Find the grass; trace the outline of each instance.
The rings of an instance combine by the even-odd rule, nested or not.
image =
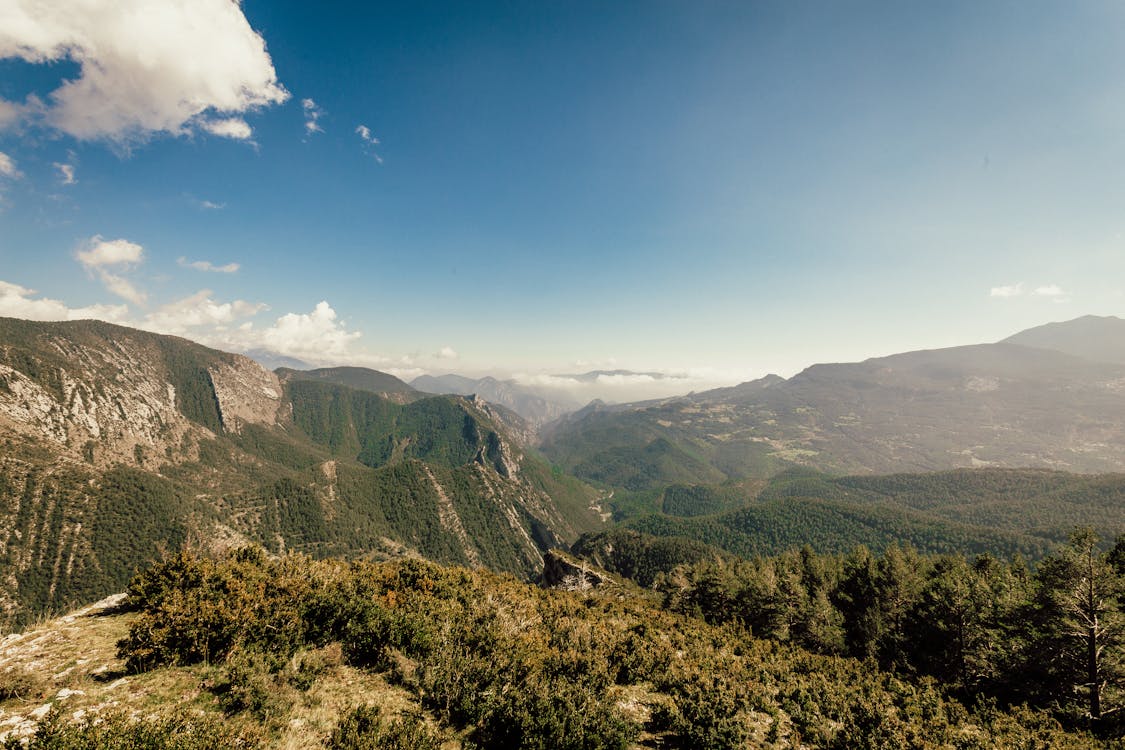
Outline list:
[[[166,667],[126,677],[123,662],[117,656],[116,642],[127,635],[129,627],[137,618],[137,613],[104,611],[91,606],[62,617],[41,620],[23,632],[0,638],[0,697],[6,694],[5,686],[12,686],[18,694],[0,700],[0,741],[13,730],[20,734],[33,730],[35,719],[46,713],[46,707],[61,705],[73,717],[115,708],[126,708],[133,715],[151,717],[187,712],[222,715],[217,699],[205,686],[218,670],[217,666]],[[383,675],[360,670],[329,658],[329,665],[306,692],[299,693],[288,714],[281,718],[269,745],[280,750],[320,748],[342,715],[358,705],[378,706],[390,718],[416,708],[418,702],[402,687],[391,685]],[[247,721],[241,717],[226,717],[226,721]]]

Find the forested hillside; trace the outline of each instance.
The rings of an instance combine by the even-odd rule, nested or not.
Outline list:
[[[1108,539],[1125,530],[1125,475],[1081,475],[1038,469],[978,469],[931,473],[837,477],[805,469],[789,469],[767,480],[748,480],[712,485],[672,485],[659,490],[616,493],[611,501],[621,525],[655,535],[692,538],[742,556],[780,553],[807,543],[820,552],[849,552],[860,543],[878,551],[894,543],[908,543],[927,553],[1022,555],[1033,562],[1066,538],[1075,525],[1089,526]]]
[[[312,554],[381,557],[415,554],[450,563],[491,567],[532,578],[540,569],[543,551],[602,526],[598,493],[575,479],[556,474],[538,456],[525,450],[507,426],[509,417],[483,402],[448,396],[426,397],[406,389],[383,395],[394,384],[370,370],[344,368],[281,381],[246,358],[214,351],[180,339],[94,322],[52,324],[0,319],[0,540],[0,603],[3,619],[15,624],[121,590],[138,568],[186,542],[202,540],[218,549],[255,542],[275,551],[298,549]],[[374,390],[359,390],[332,382],[341,378]]]
[[[1110,736],[1120,736],[1125,694],[1125,534],[1106,541],[1088,529],[1079,529],[1031,571],[1020,557],[1007,561],[986,553],[969,559],[959,555],[922,555],[910,547],[891,546],[879,556],[860,546],[848,554],[819,555],[808,546],[776,556],[741,559],[699,547],[698,543],[614,531],[580,538],[574,552],[662,593],[665,608],[702,617],[710,623],[737,623],[759,637],[798,645],[813,652],[874,660],[883,670],[931,676],[953,694],[974,700],[985,697],[1007,705],[1021,703],[1054,708],[1058,716],[1074,726],[1092,720]]]
[[[153,750],[225,746],[313,748],[694,748],[1118,748],[1120,693],[1109,682],[1120,651],[1103,651],[1100,712],[1093,712],[1080,661],[1071,658],[1067,601],[1084,559],[1082,546],[1062,550],[1040,576],[991,559],[970,563],[960,558],[916,559],[899,550],[875,557],[826,558],[807,553],[744,563],[700,561],[663,579],[661,599],[629,585],[574,592],[538,589],[505,576],[411,560],[374,564],[289,556],[273,559],[251,548],[214,560],[181,553],[146,571],[129,585],[128,612],[46,624],[67,631],[67,639],[45,648],[7,651],[0,707],[30,732],[34,707],[54,703],[28,747],[34,750],[117,746],[128,741]],[[79,643],[98,663],[55,671],[71,654],[69,643]],[[1104,581],[1121,581],[1119,569],[1099,555],[1090,559]],[[132,717],[106,703],[113,691],[136,707]],[[986,604],[970,620],[960,616],[968,600]],[[31,672],[34,658],[51,666],[52,678]],[[52,643],[47,630],[29,633],[34,643]],[[1036,618],[1033,631],[1014,615],[1025,611]],[[111,638],[120,638],[114,660]]]

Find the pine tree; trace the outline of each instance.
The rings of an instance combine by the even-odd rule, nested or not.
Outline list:
[[[1075,693],[1084,694],[1086,710],[1093,720],[1100,720],[1107,711],[1107,701],[1116,702],[1118,689],[1125,674],[1125,614],[1122,607],[1122,597],[1125,593],[1125,578],[1110,563],[1109,556],[1099,549],[1097,535],[1090,529],[1079,529],[1072,534],[1069,545],[1056,554],[1044,560],[1037,575],[1040,584],[1039,607],[1043,637],[1040,657],[1048,659],[1050,676],[1059,680],[1059,685],[1072,685]]]

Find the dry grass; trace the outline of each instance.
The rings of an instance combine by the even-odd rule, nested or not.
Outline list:
[[[214,696],[203,687],[216,669],[204,665],[179,668],[163,668],[136,675],[126,675],[116,653],[116,642],[125,636],[136,614],[111,612],[112,602],[101,602],[63,617],[45,621],[21,633],[0,638],[0,697],[6,684],[13,686],[12,697],[0,700],[0,742],[8,735],[25,736],[33,732],[36,721],[55,705],[61,705],[76,718],[113,707],[124,707],[139,717],[174,712],[218,713],[220,709]],[[390,684],[384,677],[334,662],[320,675],[306,693],[299,694],[288,715],[278,722],[278,736],[269,745],[284,750],[299,750],[321,747],[343,713],[359,705],[377,705],[392,716],[416,709],[417,702],[407,690]]]

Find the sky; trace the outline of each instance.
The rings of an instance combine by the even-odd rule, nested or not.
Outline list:
[[[184,336],[231,351],[271,351],[317,365],[358,363],[409,377],[423,372],[510,375],[530,382],[550,375],[616,368],[676,374],[678,387],[741,381],[773,372],[788,376],[811,364],[1000,339],[1027,327],[1088,314],[1125,315],[1125,6],[1119,2],[722,2],[706,0],[343,3],[267,0],[0,0],[0,315],[39,319],[98,318]]]

